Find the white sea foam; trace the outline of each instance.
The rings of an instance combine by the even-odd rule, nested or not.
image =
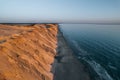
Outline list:
[[[90,64],[90,65],[95,71],[99,76],[101,80],[114,80],[112,78],[102,66],[94,61],[95,60],[89,60],[85,58],[82,58],[84,60],[89,64]],[[91,55],[86,52],[88,51],[85,51],[82,49],[81,48],[76,41],[72,41],[74,45],[78,50],[80,52],[79,55],[83,55],[85,57],[85,55]],[[78,58],[80,59],[81,57],[79,56]]]
[[[88,63],[95,71],[99,76],[101,80],[114,80],[112,78],[102,66],[94,61],[95,60],[89,60],[84,57],[91,55],[86,51],[85,51],[81,48],[77,42],[71,39],[69,38],[71,37],[65,36],[65,34],[63,33],[63,35],[68,39],[72,41],[69,41],[73,43],[75,48],[80,52],[78,54],[81,56],[78,56],[78,60],[79,58],[80,60],[82,55],[82,59]],[[63,30],[61,28],[61,31],[64,32]]]
[[[112,69],[117,70],[117,68],[111,65],[107,65]]]
[[[102,66],[94,61],[87,61],[90,65],[96,72],[102,80],[104,79],[105,80],[114,80],[112,78]]]
[[[72,40],[72,42],[76,48],[79,52],[78,54],[83,56],[87,55],[91,55],[89,54],[88,53],[88,52],[84,50],[80,47],[76,41]]]

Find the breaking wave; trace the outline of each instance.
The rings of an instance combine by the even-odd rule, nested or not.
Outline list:
[[[88,51],[85,51],[82,49],[80,47],[77,43],[77,42],[73,40],[73,42],[72,40],[73,44],[78,51],[79,51],[78,56],[79,54],[78,58],[83,60],[87,62],[94,70],[99,76],[100,79],[103,80],[114,80],[112,78],[102,66],[96,62],[88,55],[91,55],[86,52]]]
[[[107,39],[106,42],[101,39],[96,39],[96,37],[93,41],[90,37],[90,40],[86,34],[85,35],[82,33],[88,33],[86,32],[82,32],[84,31],[79,32],[75,32],[79,35],[71,35],[75,33],[71,33],[72,29],[71,31],[67,31],[67,29],[65,30],[64,28],[60,28],[60,29],[63,34],[63,35],[71,48],[74,52],[78,59],[79,59],[85,62],[86,64],[87,62],[86,66],[90,67],[93,71],[94,69],[95,75],[92,71],[91,73],[92,75],[94,79],[97,80],[120,80],[119,77],[119,55],[120,57],[119,52],[119,45],[118,47],[115,43],[111,43],[115,41],[109,42]],[[96,78],[94,78],[94,77],[98,77]],[[114,62],[115,61],[117,62]]]

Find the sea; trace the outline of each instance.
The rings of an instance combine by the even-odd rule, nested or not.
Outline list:
[[[94,73],[91,71],[92,76],[96,77],[95,80],[98,80],[97,76],[98,77],[99,75],[99,80],[120,80],[120,25],[110,24],[60,24],[60,29],[64,36],[68,44],[73,51],[76,56],[77,59],[78,57],[78,60],[83,61],[88,66],[92,69],[93,69],[95,73]]]

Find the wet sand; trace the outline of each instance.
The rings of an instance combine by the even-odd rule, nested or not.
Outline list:
[[[58,32],[58,36],[56,37],[58,37],[58,41],[57,46],[58,44],[57,50],[57,54],[56,56],[60,57],[60,59],[56,58],[55,59],[55,60],[52,66],[53,80],[91,80],[90,77],[89,73],[88,71],[82,63],[76,59],[76,57],[74,56],[72,51],[66,42],[61,32],[60,33],[60,29]]]

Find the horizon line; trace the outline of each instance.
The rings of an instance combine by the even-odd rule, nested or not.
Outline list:
[[[0,24],[115,24],[118,25],[116,24],[120,25],[120,22],[3,22],[1,23],[0,21]]]

